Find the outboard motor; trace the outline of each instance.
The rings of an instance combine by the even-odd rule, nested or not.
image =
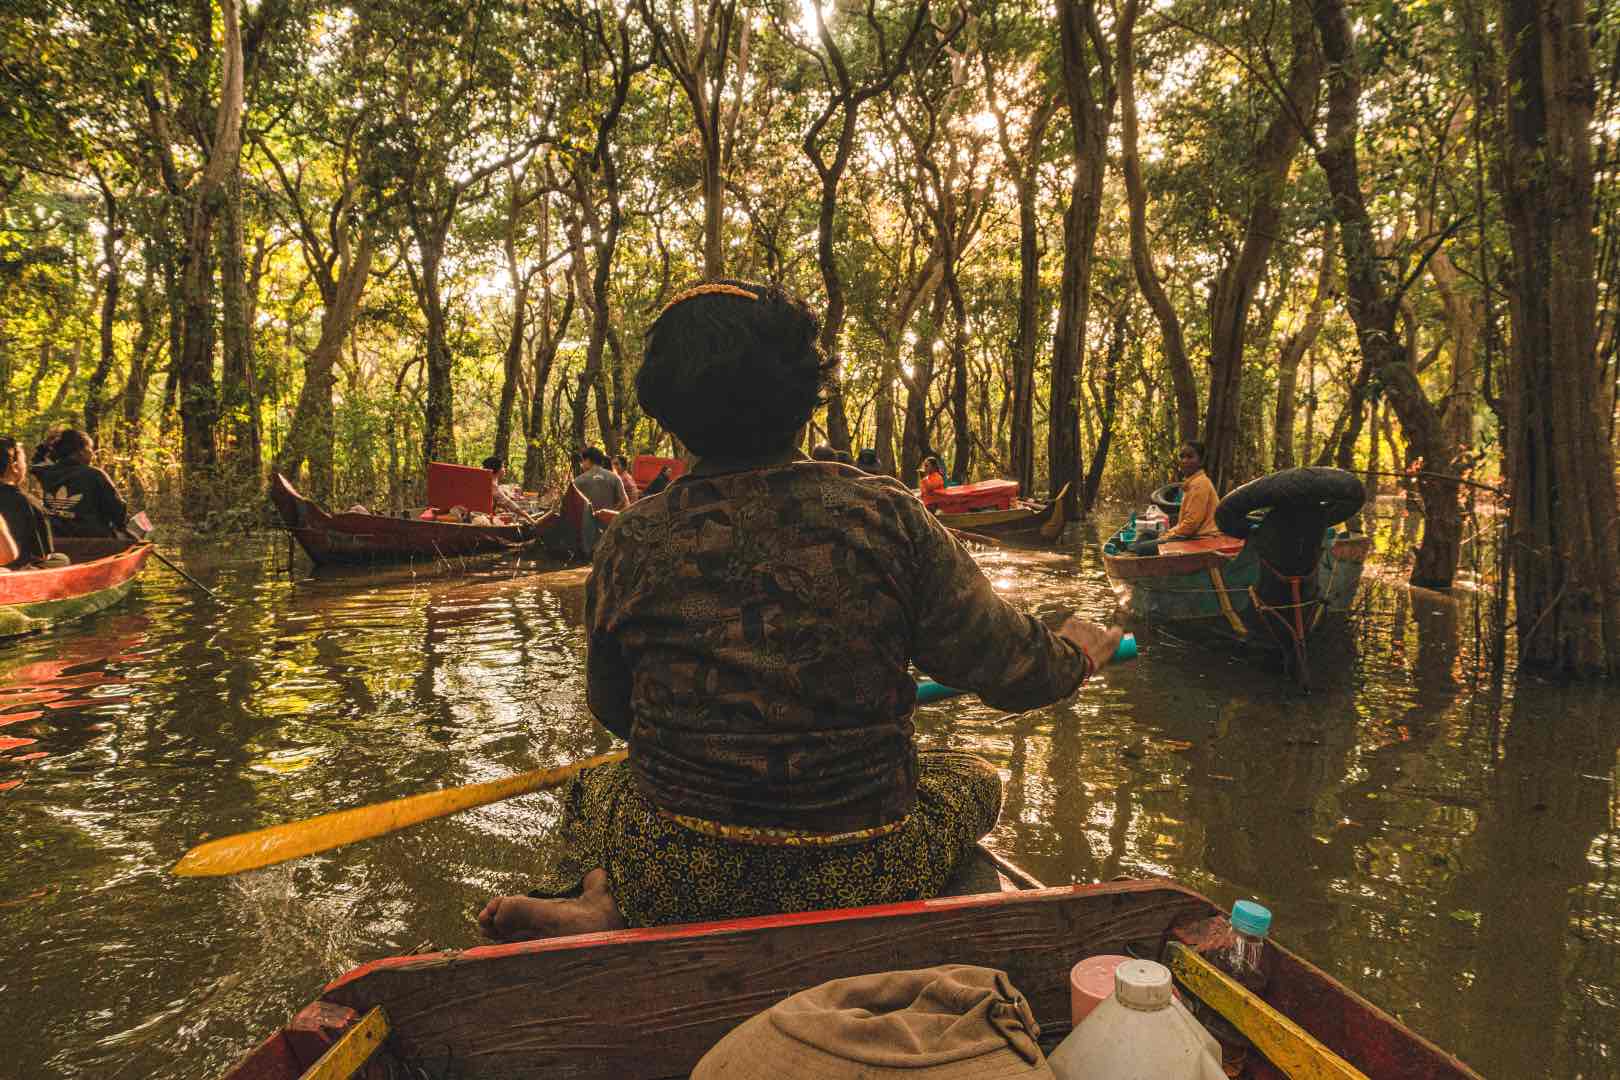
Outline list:
[[[1216,508],[1216,524],[1225,535],[1246,539],[1259,558],[1260,575],[1252,597],[1254,609],[1293,662],[1295,676],[1303,686],[1309,681],[1305,640],[1322,612],[1317,573],[1329,528],[1351,518],[1365,502],[1365,490],[1359,478],[1347,471],[1323,467],[1304,467],[1277,472],[1242,485],[1227,495]],[[1257,523],[1249,516],[1256,511],[1266,511]]]

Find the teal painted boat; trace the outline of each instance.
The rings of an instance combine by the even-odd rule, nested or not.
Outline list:
[[[1295,675],[1303,685],[1308,682],[1307,641],[1329,613],[1346,611],[1354,600],[1371,543],[1367,535],[1333,527],[1359,511],[1362,500],[1360,484],[1353,475],[1336,469],[1294,469],[1264,477],[1230,493],[1216,510],[1221,535],[1162,543],[1155,554],[1130,554],[1125,529],[1103,544],[1103,564],[1121,610],[1144,622],[1207,626],[1226,638],[1275,644],[1283,648]]]

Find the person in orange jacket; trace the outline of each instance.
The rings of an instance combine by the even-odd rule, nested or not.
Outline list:
[[[1188,540],[1217,535],[1219,530],[1215,522],[1215,512],[1219,499],[1213,484],[1203,469],[1204,443],[1193,441],[1182,445],[1179,452],[1179,468],[1182,478],[1183,495],[1179,517],[1175,525],[1156,537],[1147,538],[1133,545],[1130,550],[1138,555],[1156,555],[1160,544],[1173,540]]]
[[[939,459],[933,455],[924,458],[920,465],[921,477],[919,483],[919,495],[925,506],[932,508],[933,501],[945,490],[946,484]]]

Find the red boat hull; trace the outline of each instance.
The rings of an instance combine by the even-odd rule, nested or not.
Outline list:
[[[151,544],[129,544],[123,541],[60,541],[59,546],[76,561],[59,568],[14,571],[0,575],[0,638],[35,632],[56,623],[104,609],[124,599],[152,552]]]
[[[978,895],[881,906],[603,933],[375,961],[343,976],[228,1074],[227,1080],[292,1080],[368,1010],[382,1005],[392,1027],[387,1047],[361,1075],[382,1076],[395,1063],[435,1069],[452,1063],[457,1077],[552,1077],[644,1080],[688,1075],[699,1058],[730,1029],[788,995],[836,977],[946,963],[971,963],[1002,969],[1029,999],[1049,1048],[1070,1026],[1069,970],[1084,956],[1108,953],[1160,956],[1171,939],[1205,946],[1219,911],[1208,900],[1169,881],[1152,880]],[[1381,1080],[1478,1080],[1477,1074],[1309,964],[1277,946],[1268,998],[1343,1058]],[[1279,1075],[1262,1058],[1243,1074],[1265,1080]]]
[[[518,551],[533,538],[531,525],[489,526],[390,517],[363,513],[330,513],[300,494],[281,473],[272,476],[270,497],[288,530],[316,565],[348,565],[398,561],[431,560]]]

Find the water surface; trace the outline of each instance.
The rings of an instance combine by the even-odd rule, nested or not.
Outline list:
[[[473,915],[489,894],[520,889],[550,850],[558,806],[551,794],[512,800],[239,879],[176,880],[166,870],[193,842],[212,836],[577,759],[612,747],[583,706],[582,572],[543,574],[507,563],[462,576],[397,571],[317,576],[278,572],[286,548],[271,538],[164,550],[220,592],[222,604],[196,595],[154,562],[128,604],[51,635],[0,648],[0,990],[10,1031],[0,1076],[213,1078],[345,968],[386,954],[478,943]],[[1005,769],[1007,799],[992,845],[1051,884],[1147,873],[1170,875],[1224,904],[1252,895],[1274,910],[1275,936],[1491,1077],[1620,1077],[1620,693],[1513,683],[1500,694],[1478,679],[1474,591],[1450,597],[1405,588],[1397,565],[1374,566],[1351,617],[1312,642],[1317,690],[1303,696],[1260,659],[1138,626],[1144,652],[1060,705],[1012,718],[962,698],[919,711],[919,742],[973,750]],[[1083,530],[1069,552],[983,553],[981,563],[1012,602],[1045,614],[1073,608],[1106,619],[1114,601]],[[1379,524],[1379,549],[1400,553],[1408,525],[1393,514]]]

